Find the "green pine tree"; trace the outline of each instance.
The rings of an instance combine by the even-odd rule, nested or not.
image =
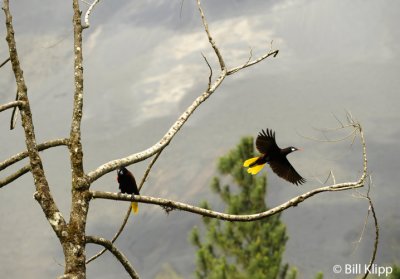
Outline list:
[[[390,276],[388,277],[391,279],[400,279],[400,266],[396,265],[393,265],[392,268],[392,272]]]
[[[207,234],[202,242],[198,229],[194,228],[191,234],[191,242],[198,248],[197,255],[196,277],[200,279],[206,278],[211,279],[245,279],[249,278],[258,279],[284,279],[288,278],[295,279],[297,275],[297,269],[289,269],[288,264],[281,266],[282,257],[287,239],[286,228],[280,219],[280,213],[268,218],[252,222],[228,222],[215,219],[203,218]],[[225,156],[221,157],[218,164],[218,170],[222,175],[229,176],[231,184],[236,186],[226,185],[222,186],[220,177],[215,177],[210,185],[212,189],[222,200],[226,205],[226,212],[232,214],[249,214],[267,210],[266,199],[267,184],[266,175],[253,176],[248,174],[242,166],[244,160],[254,156],[253,138],[247,137],[242,139],[239,145]],[[210,207],[205,201],[202,205],[205,209]]]
[[[323,279],[323,273],[322,272],[318,272],[316,275],[315,279]]]

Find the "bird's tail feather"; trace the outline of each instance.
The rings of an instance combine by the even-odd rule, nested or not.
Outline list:
[[[138,203],[136,202],[132,202],[131,205],[133,213],[136,214],[138,213]]]
[[[253,175],[258,174],[256,173],[260,172],[265,165],[265,163],[261,165],[256,165],[247,169],[247,172]]]
[[[256,162],[259,157],[256,157],[248,159],[243,163],[244,168],[245,167],[249,167],[252,163]]]

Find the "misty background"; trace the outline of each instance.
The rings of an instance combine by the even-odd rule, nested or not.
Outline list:
[[[211,192],[209,184],[216,171],[217,159],[235,146],[243,136],[256,136],[261,129],[275,129],[278,145],[302,147],[304,151],[291,154],[289,158],[297,171],[309,181],[299,188],[280,179],[268,169],[268,206],[272,207],[302,193],[321,186],[332,169],[338,182],[358,180],[362,166],[360,142],[321,143],[306,138],[325,136],[313,128],[330,128],[339,126],[336,117],[345,121],[346,109],[362,124],[365,132],[370,172],[373,179],[371,191],[380,227],[380,240],[376,264],[389,265],[400,262],[399,148],[400,32],[400,1],[328,1],[273,1],[203,0],[203,6],[210,30],[225,59],[228,69],[246,63],[251,47],[254,59],[269,50],[271,44],[280,51],[278,55],[228,77],[213,95],[198,108],[157,161],[141,194],[172,199],[197,205],[206,198],[215,209],[224,210],[223,205]],[[84,31],[84,113],[82,132],[85,171],[89,172],[105,162],[138,152],[157,142],[193,100],[207,88],[209,70],[201,55],[205,54],[217,73],[217,62],[207,39],[194,1],[101,1],[92,12],[90,28]],[[38,142],[68,137],[72,110],[73,80],[72,3],[68,1],[12,1],[11,6],[18,50],[27,85]],[[281,214],[289,234],[284,261],[299,268],[299,278],[309,278],[319,271],[324,272],[325,278],[335,278],[331,266],[346,263],[368,263],[373,247],[374,229],[370,218],[361,242],[357,245],[368,210],[368,202],[354,197],[355,191],[320,194]],[[63,273],[63,253],[58,241],[33,196],[34,188],[30,173],[0,189],[0,270],[4,278],[53,278]],[[202,217],[175,210],[168,215],[159,207],[141,204],[139,214],[131,218],[116,244],[129,259],[141,278],[153,278],[172,268],[184,278],[194,278],[195,250],[187,239],[194,225],[202,226]],[[66,219],[70,208],[70,176],[69,155],[66,147],[57,147],[41,153],[53,196]],[[91,202],[86,232],[111,239],[122,221],[128,206],[126,202],[95,200]],[[19,120],[16,130],[8,131],[11,110],[0,114],[0,161],[26,149]],[[128,278],[126,271],[107,253],[88,266],[88,278]],[[14,100],[16,88],[11,66],[7,64],[0,69],[0,104]],[[116,173],[110,173],[92,185],[91,190],[117,191]],[[8,57],[3,12],[0,14],[0,61]],[[129,167],[139,181],[148,164],[148,160]],[[25,160],[1,172],[3,178],[25,165]],[[100,248],[88,245],[88,258]],[[326,134],[332,138],[343,136],[347,131]],[[88,7],[81,1],[81,10]]]

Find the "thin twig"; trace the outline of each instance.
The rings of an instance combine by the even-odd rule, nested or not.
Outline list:
[[[5,61],[0,64],[0,68],[4,66],[6,63],[10,61],[10,57],[8,57]]]
[[[344,125],[337,116],[333,113],[332,114],[336,120],[340,123],[342,128],[344,127]]]
[[[139,192],[141,190],[153,166],[158,159],[161,153],[164,149],[161,149],[152,160],[148,166],[143,176],[138,188]]]
[[[89,6],[92,4],[84,0],[82,0],[80,1]]]
[[[271,53],[271,51],[256,59],[252,61],[246,63],[242,65],[231,69],[227,71],[227,75],[231,75],[239,71],[240,70],[244,69],[260,62],[266,59],[271,56],[276,57],[279,52],[279,50],[276,50],[272,51]]]
[[[16,172],[12,174],[1,180],[0,181],[0,188],[1,188],[6,185],[9,184],[23,175],[30,171],[30,164],[28,164],[20,169]]]
[[[324,184],[327,183],[327,182],[331,176],[332,178],[333,184],[336,184],[336,180],[334,174],[332,170],[330,170],[330,172],[325,182],[324,183]]]
[[[201,6],[201,1],[199,0],[197,0],[197,3],[198,7],[201,17],[203,25],[209,41],[218,59],[220,65],[221,71],[226,71],[226,68],[224,60],[222,56],[218,47],[217,47],[215,42],[213,38],[210,33],[207,21],[206,20],[203,10]]]
[[[346,119],[348,123],[349,124],[344,124],[333,112],[332,114],[336,120],[340,125],[339,127],[327,128],[318,128],[314,127],[315,130],[322,132],[329,132],[336,131],[353,126],[351,123],[353,122],[357,122],[356,120],[351,118],[351,115],[350,117],[348,116],[352,114],[350,112],[346,110]]]
[[[201,54],[203,57],[206,63],[207,64],[210,71],[208,84],[207,91],[210,89],[212,81],[212,77],[213,73],[212,68],[209,63],[206,57],[202,52]]]
[[[360,244],[363,238],[364,233],[366,228],[371,211],[371,207],[369,205],[367,212],[362,229],[358,240],[353,242],[354,244],[355,242],[355,246],[353,250],[353,254],[357,249],[359,243]]]
[[[366,272],[363,277],[362,279],[368,278],[367,277],[373,264],[375,260],[378,247],[379,239],[379,229],[378,222],[374,206],[372,201],[370,197],[368,196],[367,198],[370,205],[372,211],[372,215],[374,220],[375,232],[374,249],[372,254],[371,259],[366,270]]]
[[[13,130],[15,128],[17,120],[19,114],[17,112],[19,107],[14,107],[12,111],[11,117],[10,120],[10,130]],[[18,101],[18,91],[17,89],[15,97],[15,101]]]
[[[116,248],[113,244],[113,243],[106,239],[94,236],[86,236],[86,243],[92,243],[96,244],[101,245],[111,252],[117,259],[122,265],[131,277],[132,278],[139,278],[138,274],[136,272],[125,255]]]
[[[365,273],[362,279],[366,279],[368,276],[370,272],[372,266],[375,260],[378,247],[379,239],[379,227],[374,205],[371,198],[370,197],[370,187],[372,182],[371,177],[370,178],[366,195],[359,193],[360,197],[361,197],[367,200],[369,204],[369,207],[367,216],[366,220],[364,224],[363,233],[366,225],[366,222],[371,211],[373,217],[375,230],[375,234],[374,247],[368,267],[365,269]],[[362,235],[360,236],[360,240],[361,242]]]
[[[253,56],[253,50],[250,46],[249,55],[249,57],[245,64],[243,65],[248,65],[250,62]]]
[[[307,139],[318,142],[326,142],[333,143],[347,140],[348,138],[353,137],[357,133],[357,129],[354,129],[353,131],[346,135],[340,138],[332,139],[327,139],[325,140],[311,137],[303,135],[304,134],[298,133],[299,137],[300,136]],[[342,128],[341,128],[339,129],[344,129]]]
[[[119,229],[112,239],[110,243],[114,243],[120,235],[125,227],[132,211],[132,207],[133,206],[129,205],[123,221]],[[96,259],[106,252],[107,250],[108,249],[104,248],[101,250],[86,261],[86,264],[88,264]]]

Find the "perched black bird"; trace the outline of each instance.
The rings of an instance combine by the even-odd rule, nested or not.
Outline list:
[[[117,173],[118,174],[117,179],[117,180],[119,184],[119,188],[123,194],[124,193],[138,195],[139,195],[139,191],[134,177],[132,173],[124,167],[120,167]],[[136,202],[132,202],[132,209],[135,214],[137,214],[138,210],[138,203]]]
[[[259,134],[256,140],[256,148],[262,155],[258,157],[251,158],[245,161],[243,165],[245,167],[249,167],[247,172],[254,175],[258,173],[262,169],[267,162],[273,171],[280,177],[296,185],[305,183],[307,181],[299,175],[287,159],[286,156],[292,152],[296,151],[301,149],[292,146],[283,149],[279,148],[276,142],[275,138],[275,134],[272,130],[266,129],[266,131],[262,130]]]

